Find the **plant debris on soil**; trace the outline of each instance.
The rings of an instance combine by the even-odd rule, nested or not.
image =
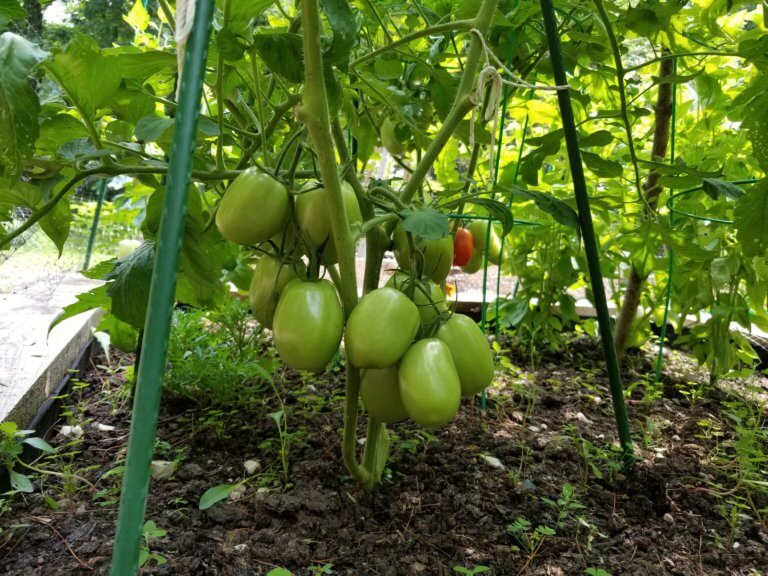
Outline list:
[[[624,384],[633,387],[628,406],[640,460],[631,472],[623,473],[615,445],[616,429],[600,347],[588,338],[575,336],[561,352],[545,353],[535,368],[513,342],[501,339],[501,368],[483,411],[477,399],[465,399],[455,420],[440,430],[425,430],[409,423],[391,426],[392,456],[383,484],[370,495],[360,490],[345,472],[340,452],[344,384],[341,367],[318,377],[286,370],[275,381],[285,407],[285,435],[278,434],[281,404],[268,387],[261,398],[244,399],[236,408],[205,408],[165,394],[156,441],[156,478],[151,484],[146,518],[167,535],[145,533],[146,574],[247,576],[265,574],[279,566],[298,574],[381,575],[452,575],[455,567],[487,566],[492,575],[763,575],[768,568],[767,488],[747,483],[737,449],[739,423],[732,417],[734,393],[696,383],[690,372],[667,374],[658,398],[645,400],[654,373],[649,354],[634,354]],[[35,477],[39,490],[32,495],[16,495],[0,518],[0,575],[43,576],[108,573],[130,417],[125,371],[114,367],[100,368],[106,359],[95,357],[80,387],[72,392],[70,407],[61,424],[82,426],[82,437],[50,433],[59,453],[37,464],[64,475]],[[245,480],[242,486],[206,510],[199,510],[200,497],[211,487]],[[119,364],[129,367],[133,358],[121,355]],[[89,479],[98,492],[73,476]]]

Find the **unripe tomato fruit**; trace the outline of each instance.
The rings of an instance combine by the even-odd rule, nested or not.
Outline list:
[[[238,244],[256,244],[265,241],[285,228],[290,214],[290,203],[287,188],[275,179],[255,168],[250,168],[236,177],[227,189],[219,204],[215,219],[219,232],[227,239]]]
[[[474,248],[473,236],[466,228],[458,228],[454,238],[454,255],[453,264],[457,266],[463,266],[469,262],[473,254]]]
[[[386,286],[392,287],[408,295],[418,308],[422,325],[427,326],[434,322],[438,315],[446,309],[446,301],[442,289],[436,284],[430,280],[415,280],[405,272],[397,271],[387,281]],[[429,290],[429,297],[426,295]]]
[[[332,235],[332,230],[326,188],[319,188],[297,195],[295,203],[296,215],[299,227],[315,250],[323,247],[323,261],[328,265],[335,264],[338,260],[335,244]],[[349,224],[360,223],[362,219],[358,201],[353,189],[347,182],[341,184],[342,197]]]
[[[385,368],[394,365],[409,348],[419,328],[420,318],[417,306],[401,292],[391,287],[383,287],[372,291],[363,297],[351,313],[347,321],[345,341],[347,357],[352,364],[361,368]]]
[[[447,344],[451,352],[455,368],[459,376],[462,396],[468,396],[478,393],[491,384],[494,374],[494,365],[492,352],[485,336],[475,321],[467,316],[460,314],[454,314],[437,331],[436,337]]]
[[[472,255],[469,261],[462,267],[462,271],[468,274],[473,274],[479,271],[483,265],[484,251],[480,248],[474,250]]]
[[[496,230],[492,225],[490,235],[488,238],[488,221],[482,220],[474,220],[470,226],[470,231],[473,237],[474,245],[481,251],[486,252],[486,239],[488,239],[487,256],[489,262],[498,265],[500,261],[501,249],[501,240]]]
[[[416,423],[426,427],[439,427],[450,421],[455,415],[460,405],[461,393],[461,384],[448,345],[436,338],[420,339],[407,351],[400,364],[398,376],[400,396],[410,418]]]
[[[381,137],[382,143],[389,153],[395,156],[400,156],[406,152],[406,145],[398,139],[395,130],[395,125],[389,118],[385,118],[381,127]]]
[[[255,268],[249,288],[249,297],[253,315],[262,326],[271,329],[273,325],[273,321],[280,295],[289,282],[297,278],[293,262],[282,263],[280,259],[270,254],[262,256]],[[297,261],[296,266],[300,270],[304,268],[303,263]]]
[[[275,346],[281,358],[286,365],[294,369],[317,372],[325,368],[337,351],[342,338],[344,319],[342,308],[334,286],[331,282],[325,280],[314,282],[304,281],[296,279],[289,283],[284,289],[278,303],[273,322],[273,333]]]
[[[437,240],[414,239],[415,248],[422,255],[416,259],[417,266],[422,266],[421,272],[423,276],[430,278],[437,284],[442,284],[450,271],[453,260],[453,241],[450,235]],[[401,223],[395,229],[393,236],[393,248],[399,267],[406,270],[410,270],[410,250],[406,232]]]
[[[123,239],[118,244],[117,251],[117,255],[118,259],[127,257],[137,249],[141,245],[141,241],[134,239]]]
[[[373,369],[363,370],[361,375],[360,394],[364,405],[370,415],[386,424],[392,424],[406,419],[408,415],[400,396],[398,378],[398,366],[394,366],[384,369]]]

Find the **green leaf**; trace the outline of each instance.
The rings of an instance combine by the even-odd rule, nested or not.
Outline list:
[[[757,160],[761,168],[764,172],[768,172],[768,107],[764,106],[755,106],[750,109],[744,123],[747,132],[747,136],[752,144],[752,154]]]
[[[611,143],[614,138],[610,131],[606,130],[599,130],[579,139],[579,143],[582,148],[597,147],[602,147]]]
[[[111,110],[114,116],[135,126],[141,119],[147,116],[153,115],[156,107],[154,101],[146,95],[143,91],[133,90],[121,87],[109,98],[107,104]]]
[[[43,439],[39,437],[30,437],[24,439],[23,443],[27,444],[41,451],[48,453],[54,453],[57,451]]]
[[[215,504],[228,497],[231,492],[239,485],[237,484],[224,484],[210,487],[201,497],[199,503],[199,510],[207,510]]]
[[[59,257],[62,255],[65,244],[69,234],[73,216],[68,199],[62,198],[54,207],[51,211],[42,218],[39,222],[41,228],[47,236],[51,239],[58,249]]]
[[[38,149],[38,154],[42,151],[54,152],[58,151],[62,143],[80,138],[88,138],[88,131],[85,125],[81,121],[69,114],[62,113],[43,120],[40,126],[40,134],[37,140],[36,145]]]
[[[11,469],[9,472],[10,482],[13,489],[19,492],[27,493],[31,493],[34,491],[34,487],[30,479],[27,475],[17,472]]]
[[[254,19],[258,19],[261,14],[274,3],[274,0],[237,0],[230,3],[230,13],[229,26],[232,31],[236,33],[244,32],[251,24]],[[223,9],[223,0],[217,0],[216,5]]]
[[[104,314],[101,318],[97,329],[108,333],[110,338],[110,344],[114,347],[124,352],[135,352],[138,340],[138,331],[128,324],[118,319],[113,314]]]
[[[730,198],[737,199],[744,194],[744,190],[739,186],[723,180],[708,178],[703,178],[702,190],[710,197],[715,200],[723,196]]]
[[[559,223],[575,230],[579,232],[579,224],[578,215],[574,209],[566,202],[550,194],[538,191],[528,190],[518,187],[505,187],[497,186],[498,189],[506,193],[511,193],[519,197],[534,201],[538,208],[550,215]]]
[[[246,47],[234,33],[229,28],[224,28],[217,33],[216,38],[216,45],[220,54],[228,61],[235,61],[239,60],[243,57]]]
[[[41,193],[39,188],[26,182],[18,181],[11,183],[4,180],[0,180],[0,211],[5,205],[11,208],[19,206],[23,206],[29,208],[35,208],[41,200]]]
[[[0,432],[4,435],[9,438],[14,438],[18,430],[18,426],[15,422],[9,421],[4,422],[0,423]]]
[[[20,4],[19,0],[0,0],[0,18],[5,18],[12,21],[15,20],[19,20],[27,17],[28,13]]]
[[[293,574],[290,570],[283,568],[279,567],[273,569],[268,572],[266,576],[293,576]]]
[[[492,199],[480,197],[469,197],[464,200],[464,202],[484,208],[488,215],[496,221],[500,223],[502,227],[501,236],[504,237],[512,230],[514,223],[514,218],[509,208],[501,202]]]
[[[75,31],[73,38],[64,51],[59,52],[46,62],[46,68],[50,74],[62,87],[78,108],[91,119],[95,118],[97,110],[104,105],[121,84],[122,76],[117,60],[113,57],[103,56],[95,40]]]
[[[407,210],[402,212],[404,230],[413,234],[426,240],[437,240],[450,234],[449,221],[447,215],[433,208],[424,208],[419,210]]]
[[[65,307],[61,313],[55,318],[49,326],[48,333],[58,324],[67,319],[77,315],[100,307],[108,310],[110,301],[106,291],[106,285],[102,285],[87,292],[76,295],[77,301]]]
[[[144,81],[153,75],[165,70],[169,72],[175,71],[177,64],[177,58],[175,54],[169,51],[151,50],[144,51],[132,46],[103,49],[102,53],[118,70],[122,78]]]
[[[376,447],[376,451],[373,474],[377,482],[380,481],[388,461],[391,443],[389,435],[385,425],[380,426],[380,434],[379,441]]]
[[[150,16],[146,9],[142,0],[136,0],[128,14],[123,16],[123,20],[136,30],[140,31],[144,31],[148,28],[150,21]]]
[[[11,32],[5,32],[0,37],[0,164],[7,164],[10,168],[10,176],[14,179],[20,172],[23,161],[30,157],[35,148],[35,141],[39,133],[38,115],[40,110],[39,100],[29,81],[29,76],[31,69],[48,55],[31,42]]]
[[[144,326],[148,302],[154,261],[154,247],[152,243],[144,242],[133,252],[125,258],[118,259],[113,270],[105,277],[112,282],[107,284],[106,293],[111,299],[111,313],[120,320],[127,323],[136,329],[140,329]]]
[[[337,63],[346,60],[357,40],[361,21],[355,17],[347,0],[320,0],[321,7],[327,18],[333,33],[333,38],[329,48],[324,52],[324,59],[330,63]]]
[[[611,160],[607,160],[594,153],[585,151],[582,150],[582,157],[585,164],[595,175],[605,178],[613,178],[620,177],[623,171],[623,166],[619,163]]]
[[[136,124],[134,132],[136,139],[140,141],[155,142],[159,140],[173,125],[173,119],[154,115],[150,115],[140,119]]]
[[[734,210],[734,225],[737,231],[737,236],[742,246],[745,256],[764,256],[768,246],[768,197],[768,179],[762,179],[749,188],[746,192],[738,201]]]
[[[647,37],[651,37],[663,29],[663,25],[659,18],[654,11],[648,8],[637,6],[639,7],[631,7],[627,10],[625,18],[625,26],[629,29],[641,36]]]
[[[261,29],[260,33],[254,35],[253,43],[256,50],[269,69],[274,73],[293,83],[302,83],[304,78],[303,40],[301,35],[288,32],[269,32]]]
[[[110,155],[110,150],[97,150],[90,138],[79,138],[64,143],[59,148],[57,152],[59,157],[69,162],[75,162],[93,159]]]

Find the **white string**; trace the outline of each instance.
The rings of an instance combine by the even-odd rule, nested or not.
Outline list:
[[[176,24],[175,37],[177,48],[177,65],[178,71],[177,94],[177,101],[180,92],[184,58],[187,42],[191,33],[196,9],[197,0],[176,0],[176,13],[175,22]]]
[[[571,87],[567,84],[550,86],[551,85],[534,84],[528,83],[516,75],[503,64],[498,58],[493,51],[489,49],[482,34],[479,30],[473,28],[469,31],[476,36],[480,41],[483,47],[485,54],[487,67],[490,65],[488,58],[492,59],[494,64],[513,80],[508,80],[502,77],[501,81],[505,84],[519,88],[552,91],[567,90]]]

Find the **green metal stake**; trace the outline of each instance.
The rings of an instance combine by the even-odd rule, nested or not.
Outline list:
[[[108,179],[102,179],[99,183],[99,188],[96,207],[90,230],[89,237],[84,260],[83,269],[87,270],[89,267],[96,236],[99,224],[100,216],[108,185]]]
[[[213,0],[198,0],[185,58],[168,175],[168,181],[156,251],[147,315],[143,352],[139,367],[124,479],[122,489],[114,551],[111,568],[111,576],[134,576],[136,572],[149,485],[150,467],[153,451],[174,298],[177,271],[183,233],[196,133],[213,10]]]
[[[558,90],[557,94],[577,205],[580,224],[599,324],[600,333],[605,355],[614,409],[625,468],[630,467],[634,460],[631,435],[621,379],[613,338],[611,322],[608,310],[599,258],[599,253],[592,220],[589,200],[570,95],[568,90]],[[558,86],[568,85],[564,66],[557,23],[552,0],[540,0],[555,81]]]

